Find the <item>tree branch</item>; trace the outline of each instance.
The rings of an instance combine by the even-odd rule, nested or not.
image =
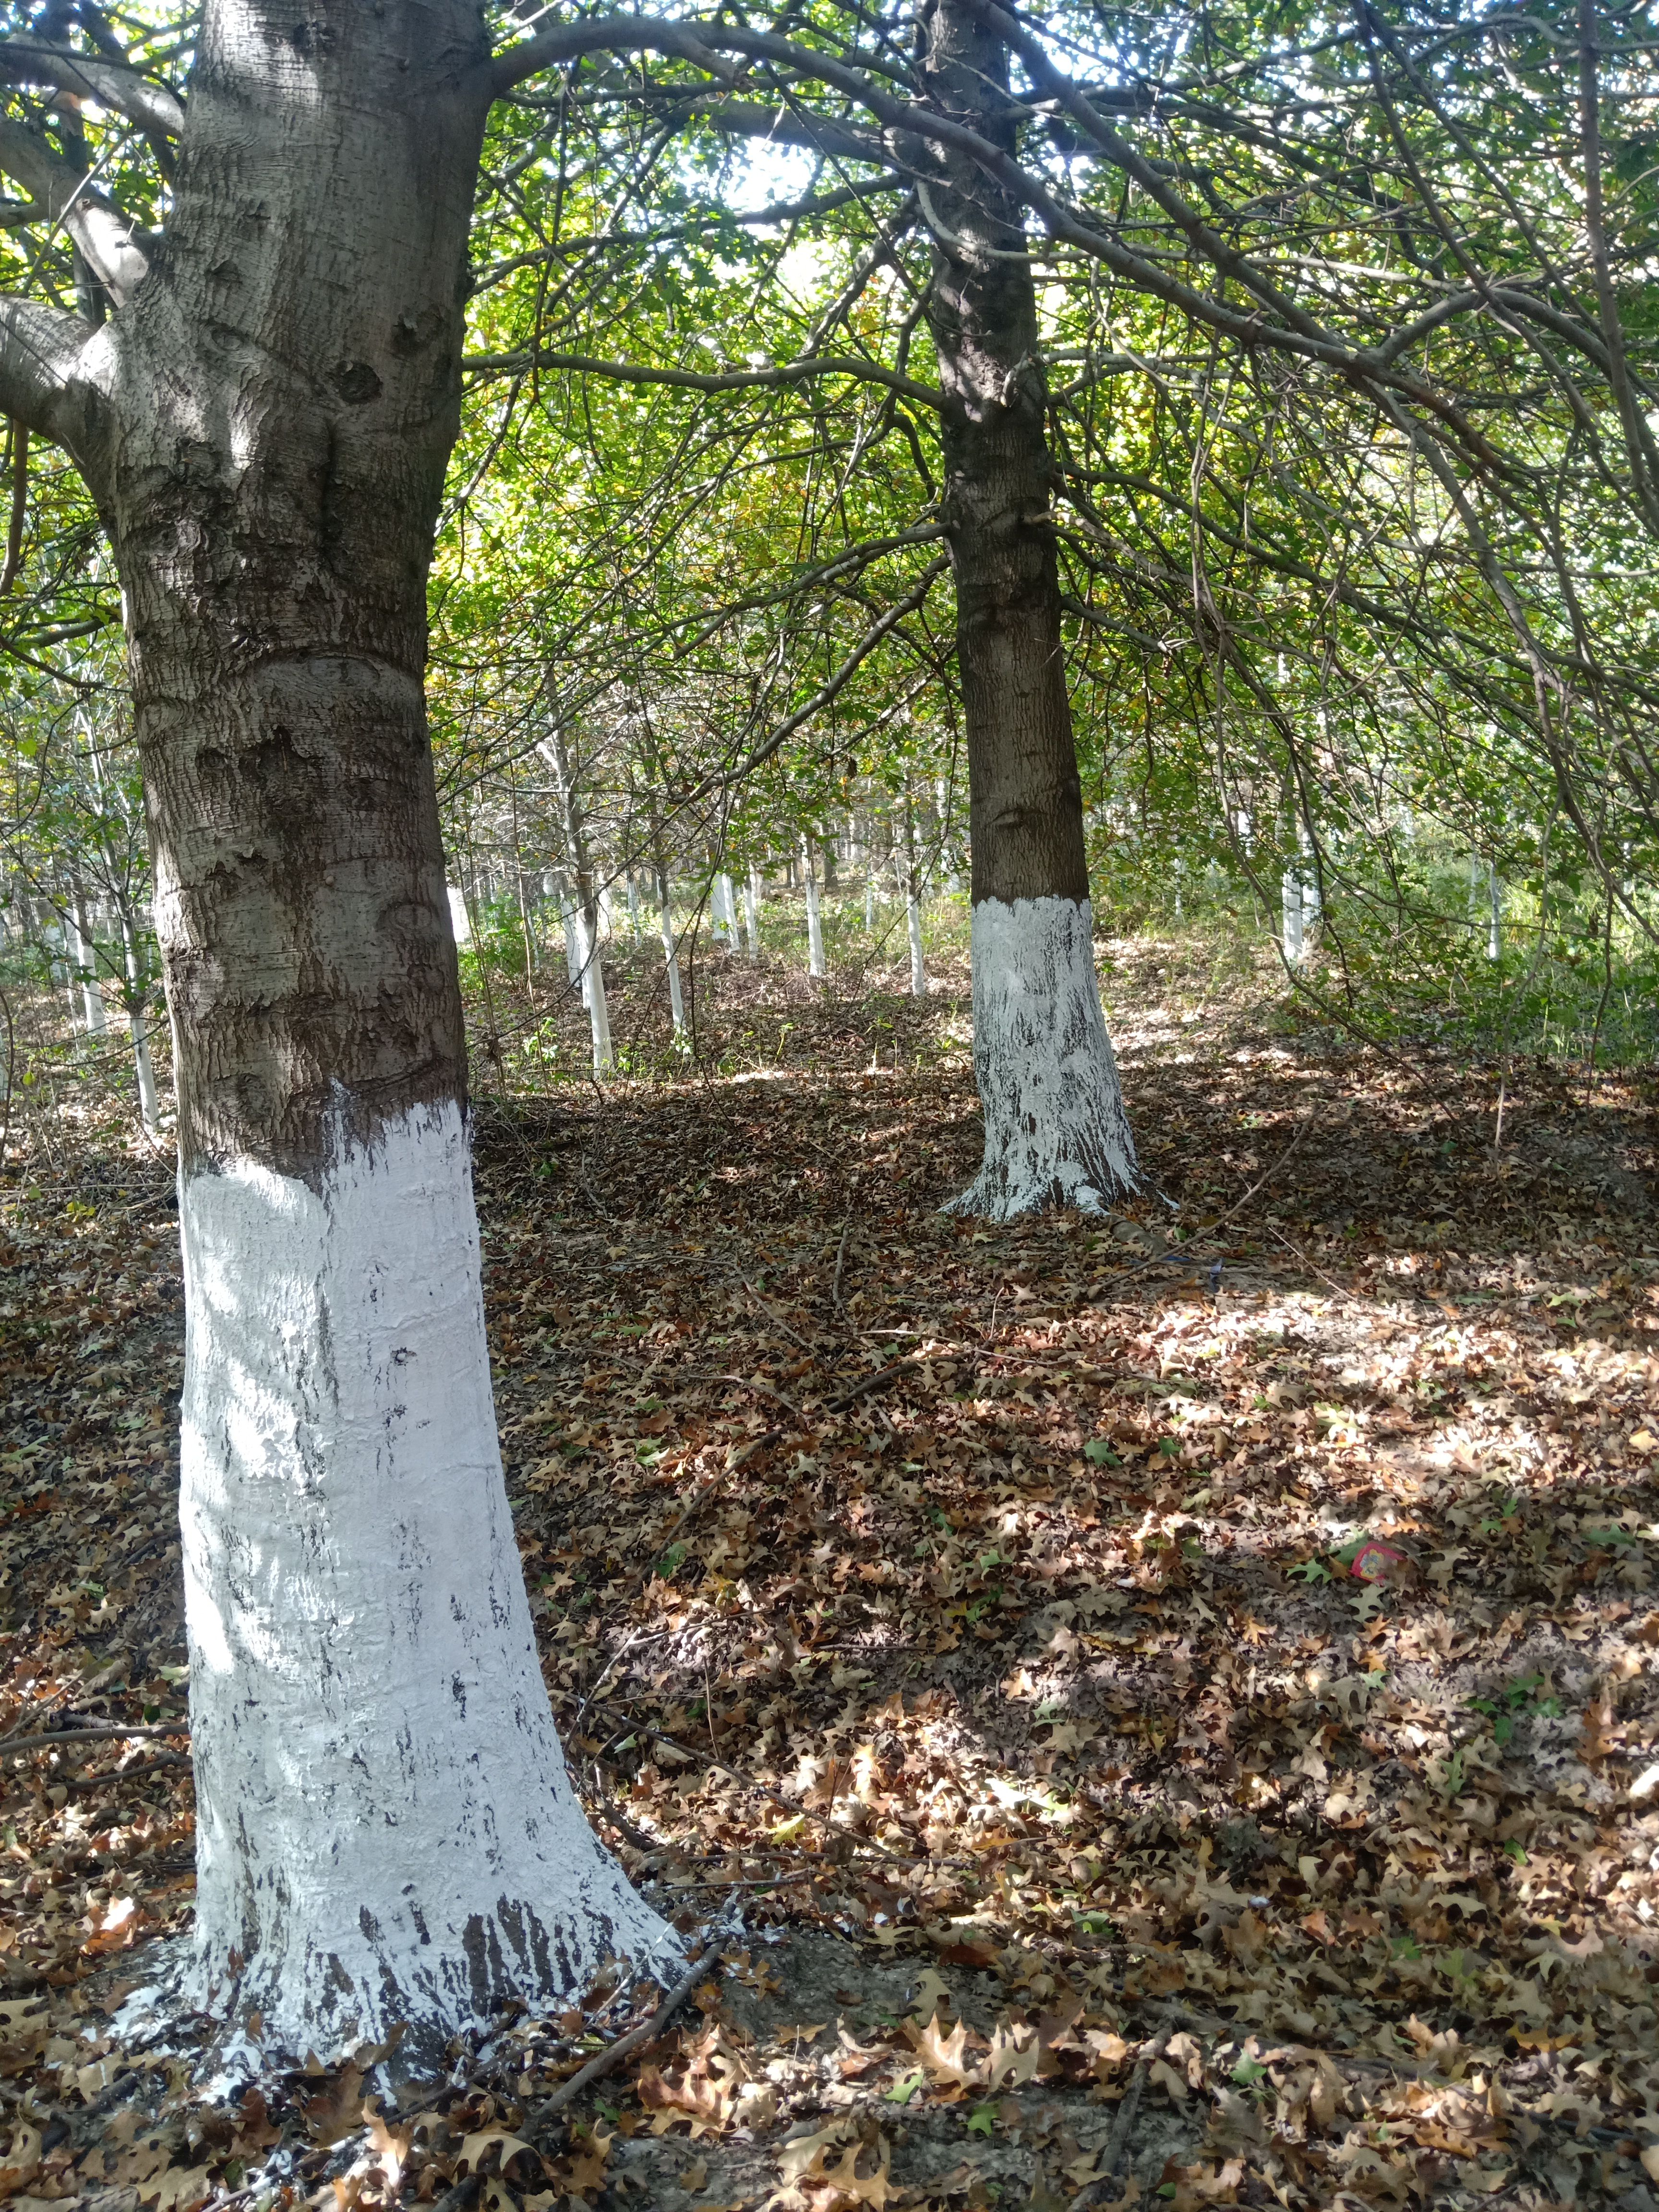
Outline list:
[[[38,132],[13,120],[0,118],[0,170],[25,187],[50,221],[62,222],[97,278],[118,305],[130,297],[149,270],[149,238],[106,193],[54,153]]]
[[[821,376],[842,376],[878,385],[937,411],[942,405],[942,395],[934,389],[857,356],[816,356],[762,368],[708,374],[683,369],[609,361],[571,354],[528,349],[512,354],[465,357],[462,367],[475,373],[523,374],[533,368],[591,374],[623,383],[665,386],[710,393],[739,390],[777,388]]]
[[[79,55],[25,36],[0,40],[0,82],[40,84],[95,102],[127,118],[143,130],[176,137],[183,131],[184,106],[169,88],[146,78],[136,70],[112,61]]]
[[[89,331],[78,317],[33,301],[0,295],[0,410],[39,434],[66,444],[64,398],[77,369]]]
[[[727,85],[735,81],[736,69],[696,36],[690,26],[647,17],[611,16],[553,25],[533,38],[505,49],[489,64],[489,82],[493,96],[499,98],[523,81],[557,64],[599,52],[650,50],[686,60]]]
[[[921,608],[935,582],[951,567],[949,555],[941,555],[930,563],[909,593],[883,613],[852,648],[841,665],[810,699],[775,729],[736,769],[708,778],[689,795],[688,805],[714,789],[740,783],[778,751],[792,734],[835,699],[866,658],[906,617]]]

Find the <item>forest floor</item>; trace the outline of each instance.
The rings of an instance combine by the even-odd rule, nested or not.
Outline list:
[[[0,2197],[184,2212],[206,2202],[741,2208],[1438,2205],[1659,2207],[1658,1240],[1652,1083],[1401,1059],[1292,1030],[1270,981],[1196,943],[1115,945],[1105,987],[1143,1161],[1159,1189],[1108,1223],[1060,1215],[999,1229],[939,1212],[976,1164],[963,975],[915,1003],[879,975],[826,994],[777,969],[708,964],[702,1046],[726,1077],[483,1098],[477,1169],[502,1445],[551,1693],[582,1797],[626,1864],[690,1933],[726,1909],[716,1963],[674,2026],[525,2148],[540,2100],[642,2011],[626,1986],[510,2023],[435,2089],[382,2059],[215,2092],[187,2023],[138,2033],[111,2009],[190,1917],[191,1822],[174,1511],[181,1310],[174,1215],[160,1163],[90,1130],[4,1199],[0,1342],[8,1406],[0,1517]],[[27,1747],[31,1734],[143,1724],[155,1735]]]

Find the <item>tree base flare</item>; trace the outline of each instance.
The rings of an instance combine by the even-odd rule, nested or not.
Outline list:
[[[978,1178],[945,1209],[1001,1220],[1052,1204],[1101,1212],[1113,1198],[1138,1188],[1139,1176],[1115,1060],[1103,1015],[1093,958],[1091,909],[1087,901],[1044,898],[978,902],[972,915],[972,967],[975,1072],[985,1123],[985,1158]]]
[[[458,1106],[415,1108],[360,1146],[342,1144],[318,1187],[246,1162],[180,1177],[188,1334],[182,1421],[181,1510],[198,1805],[197,1996],[214,2014],[261,2014],[265,2047],[329,2055],[404,2023],[420,2041],[440,2041],[520,1996],[532,2003],[576,1990],[607,1957],[672,1963],[678,1942],[596,1840],[570,1789],[538,1664],[499,1456],[488,1362],[469,1158]]]

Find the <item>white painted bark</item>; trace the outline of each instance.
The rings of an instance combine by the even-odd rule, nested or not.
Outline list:
[[[915,998],[924,998],[928,991],[923,947],[921,902],[913,887],[907,899],[907,914],[910,962],[910,992]]]
[[[637,884],[634,871],[630,866],[626,876],[627,907],[630,941],[636,942],[640,933],[639,908]]]
[[[1302,880],[1297,870],[1292,866],[1283,872],[1281,879],[1281,943],[1285,959],[1291,965],[1299,964],[1304,956],[1305,946]]]
[[[441,2033],[486,2019],[510,1993],[533,2002],[571,1991],[611,1953],[662,1960],[674,1940],[596,1841],[570,1790],[539,1668],[496,1444],[465,1134],[453,1103],[413,1109],[332,1163],[319,1188],[246,1162],[180,1178],[188,1339],[182,1415],[181,1510],[198,1820],[196,1940],[198,2000],[239,2018],[261,2011],[267,2047],[326,2056],[412,2015]]]
[[[674,1032],[677,1037],[684,1033],[686,1024],[675,933],[665,876],[659,879],[659,892],[660,928]]]
[[[986,1155],[979,1176],[947,1209],[1005,1220],[1054,1202],[1100,1212],[1114,1196],[1138,1187],[1139,1173],[1097,990],[1090,903],[1051,896],[1012,902],[987,898],[975,904],[971,920],[975,1072],[984,1113]]]
[[[135,932],[128,908],[122,903],[119,911],[128,990],[128,1024],[134,1055],[136,1077],[142,1123],[146,1131],[155,1134],[159,1126],[159,1105],[143,1012],[143,976]]]
[[[876,894],[873,866],[866,869],[864,890],[864,927],[866,934],[873,934],[876,924]]]
[[[744,927],[749,957],[757,959],[760,957],[759,917],[762,901],[762,888],[758,871],[752,864],[748,870],[744,892]]]
[[[608,1016],[608,1005],[601,956],[597,938],[590,935],[586,912],[579,902],[571,909],[569,923],[575,944],[584,1000],[590,1015],[593,1067],[596,1074],[607,1074],[614,1071],[614,1059]]]
[[[729,873],[722,871],[717,876],[715,881],[716,902],[716,929],[729,952],[735,954],[739,949],[738,918],[733,880]]]
[[[106,1013],[96,971],[95,952],[86,930],[79,902],[71,905],[68,912],[70,944],[79,981],[85,1027],[88,1036],[101,1036],[107,1035]]]
[[[447,893],[453,932],[457,947],[464,947],[471,942],[471,921],[464,893],[458,886],[447,885]]]
[[[808,927],[809,975],[821,980],[826,974],[819,894],[815,866],[808,842],[804,836],[800,842],[800,863],[805,885]]]
[[[1503,888],[1494,863],[1487,862],[1487,887],[1489,904],[1487,953],[1489,960],[1495,962],[1501,959],[1503,948]]]

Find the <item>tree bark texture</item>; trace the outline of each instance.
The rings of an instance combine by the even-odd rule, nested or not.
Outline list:
[[[1037,303],[1020,204],[964,154],[935,144],[927,154],[938,179],[918,188],[933,242],[932,327],[939,364],[945,482],[943,508],[956,585],[957,647],[969,761],[975,1066],[987,1127],[984,1166],[957,1207],[1002,1218],[1054,1201],[1097,1209],[1139,1178],[1093,966],[1081,790],[1066,679]],[[919,18],[920,69],[932,102],[1012,152],[1015,136],[1005,47],[958,0],[927,0]]]
[[[463,1025],[424,703],[427,573],[444,473],[459,422],[467,227],[490,88],[482,15],[459,0],[319,0],[302,13],[259,0],[210,0],[166,231],[144,273],[112,268],[115,313],[95,332],[15,303],[0,348],[0,398],[71,450],[97,499],[121,573],[175,1060],[187,1318],[181,1503],[198,1809],[197,1997],[222,2013],[262,2012],[269,2045],[326,2055],[403,2020],[434,2047],[517,1995],[533,2002],[565,1992],[612,1952],[665,1954],[673,1942],[599,1846],[569,1790],[539,1669],[495,1440],[466,1138]]]

